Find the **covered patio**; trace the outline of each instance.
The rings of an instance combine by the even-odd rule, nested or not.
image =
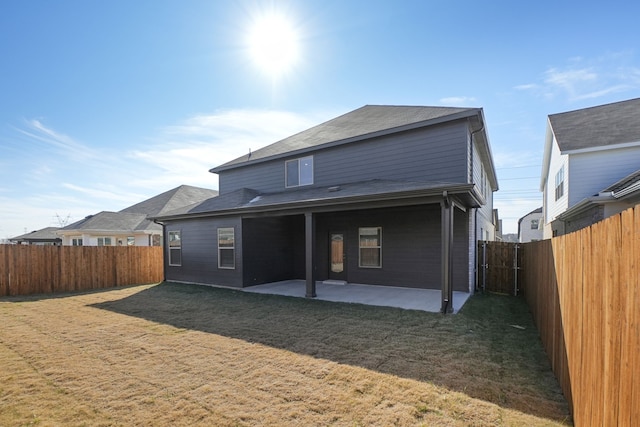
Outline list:
[[[337,302],[355,303],[369,305],[391,307],[432,312],[441,312],[442,291],[438,289],[423,289],[388,286],[357,284],[345,284],[329,281],[316,281],[316,299]],[[242,288],[246,292],[288,296],[305,298],[306,292],[306,280],[287,280]],[[453,312],[457,313],[471,295],[467,292],[453,291]]]

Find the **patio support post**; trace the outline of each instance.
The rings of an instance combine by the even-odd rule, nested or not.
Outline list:
[[[316,268],[315,254],[316,216],[311,212],[305,212],[305,260],[306,282],[306,292],[305,296],[308,298],[316,298],[316,276],[315,272]]]
[[[442,271],[441,276],[442,281],[441,286],[442,296],[441,313],[445,314],[453,312],[453,291],[452,286],[453,264],[453,233],[454,207],[446,191],[444,191],[441,203],[441,267]]]

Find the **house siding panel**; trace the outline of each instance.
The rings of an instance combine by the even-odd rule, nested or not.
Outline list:
[[[169,251],[165,250],[166,279],[172,281],[198,283],[237,287],[242,287],[242,275],[243,267],[241,254],[242,250],[242,231],[240,218],[227,218],[223,219],[192,219],[166,223],[166,231],[180,231],[182,246],[182,266],[169,266],[167,257]],[[217,229],[221,227],[234,227],[235,233],[235,269],[218,269]]]
[[[592,196],[640,168],[640,147],[630,147],[611,150],[571,154],[569,160],[571,175],[565,175],[571,179],[568,203],[569,208],[586,198]]]
[[[314,186],[326,186],[377,179],[432,181],[463,183],[468,182],[467,157],[467,142],[468,129],[465,120],[454,123],[444,124],[426,129],[410,131],[402,133],[320,150],[314,153]],[[249,188],[263,192],[275,192],[284,190],[284,158],[247,167],[220,172],[220,192],[225,193],[241,188]]]
[[[285,280],[305,278],[304,237],[304,216],[300,215],[293,216],[275,217],[247,219],[243,220],[243,235],[245,236],[243,257],[245,261],[244,266],[244,281],[243,286],[249,286]]]
[[[441,216],[440,205],[424,205],[426,206],[360,211],[319,215],[317,225],[317,243],[318,263],[317,268],[318,280],[327,280],[329,269],[328,253],[329,249],[328,236],[331,231],[341,231],[345,233],[346,246],[346,269],[347,281],[351,283],[434,289],[441,288]],[[454,221],[456,225],[454,236],[454,290],[469,292],[468,249],[468,219],[465,213],[457,210]],[[359,254],[358,227],[382,227],[382,268],[361,268],[358,264]]]

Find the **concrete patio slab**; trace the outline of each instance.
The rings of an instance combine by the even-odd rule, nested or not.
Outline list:
[[[333,284],[318,281],[316,285],[316,299],[337,302],[355,303],[378,306],[383,306],[432,312],[439,312],[441,307],[441,291],[437,290],[357,284]],[[289,280],[242,288],[246,292],[280,295],[305,298],[306,282],[302,280]],[[459,311],[470,295],[470,293],[453,291],[453,304],[454,314]]]

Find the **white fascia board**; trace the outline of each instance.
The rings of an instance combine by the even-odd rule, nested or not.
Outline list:
[[[640,141],[635,142],[625,143],[611,145],[599,146],[573,150],[569,150],[561,151],[561,154],[577,154],[604,151],[627,148],[640,147]]]
[[[540,187],[540,191],[544,191],[549,171],[551,158],[552,146],[555,140],[551,124],[547,116],[547,126],[546,131],[544,152],[543,156],[541,176]]]

